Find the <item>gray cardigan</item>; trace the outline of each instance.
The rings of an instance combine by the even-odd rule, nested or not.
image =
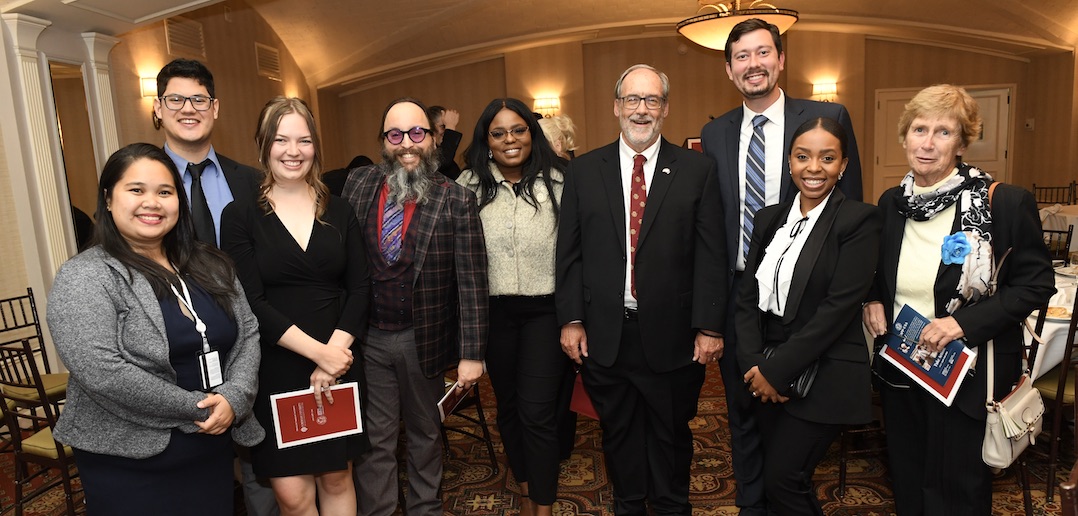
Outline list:
[[[176,374],[169,361],[169,347],[159,302],[146,278],[137,272],[132,274],[117,260],[97,246],[70,259],[60,269],[48,297],[47,321],[60,358],[71,373],[67,391],[67,401],[54,433],[57,440],[81,450],[131,458],[146,458],[162,452],[168,444],[173,427],[190,434],[199,430],[194,421],[204,421],[210,412],[195,405],[206,396],[202,392],[185,390],[176,385]],[[235,442],[250,447],[263,439],[265,432],[252,415],[260,356],[258,325],[237,280],[233,305],[238,328],[237,341],[229,354],[224,372],[225,382],[213,390],[226,398],[236,415],[231,432]]]

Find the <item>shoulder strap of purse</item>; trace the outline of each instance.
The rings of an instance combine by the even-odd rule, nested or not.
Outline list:
[[[995,188],[1001,183],[998,181],[993,181],[990,185],[988,189],[988,198],[990,209],[992,205],[992,201]]]
[[[986,406],[991,407],[994,403],[994,364],[993,339],[991,339],[987,342],[986,359],[987,374],[986,383]]]

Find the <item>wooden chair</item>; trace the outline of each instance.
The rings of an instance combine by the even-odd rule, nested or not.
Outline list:
[[[1049,205],[1060,204],[1065,205],[1074,204],[1076,192],[1078,188],[1078,182],[1072,181],[1069,185],[1063,186],[1038,186],[1034,182],[1032,190],[1037,203]]]
[[[0,300],[0,346],[17,343],[27,339],[33,352],[39,356],[45,372],[40,375],[48,397],[54,404],[57,411],[61,402],[65,400],[69,373],[53,373],[42,334],[40,321],[32,289],[27,287],[27,295],[14,297]],[[35,393],[31,390],[20,391],[16,389],[10,392],[12,398],[19,402],[27,401],[32,404],[36,402]]]
[[[1069,252],[1071,244],[1074,226],[1070,224],[1066,230],[1043,230],[1043,238],[1046,245],[1053,260],[1062,260],[1066,263],[1069,259]]]
[[[67,515],[75,515],[76,509],[72,479],[78,476],[71,448],[57,442],[51,434],[58,418],[53,405],[47,395],[38,368],[34,349],[28,339],[0,346],[0,408],[10,430],[15,454],[15,515],[21,516],[28,502],[59,485],[63,485]],[[33,405],[27,405],[31,397],[27,396],[11,397],[11,391],[20,392],[34,391],[33,399],[41,400]],[[46,479],[40,486],[33,488],[33,482],[40,477]],[[50,478],[50,472],[55,469],[60,473],[58,477]]]
[[[1061,516],[1078,516],[1078,463],[1072,468],[1068,480],[1060,485],[1061,511]]]
[[[1046,409],[1051,412],[1051,420],[1045,420],[1043,433],[1049,440],[1049,444],[1046,497],[1047,501],[1052,501],[1054,497],[1055,479],[1056,468],[1058,464],[1060,444],[1062,440],[1063,415],[1065,408],[1074,406],[1076,389],[1075,385],[1078,381],[1078,374],[1070,377],[1072,381],[1068,383],[1068,377],[1071,372],[1075,337],[1078,329],[1078,298],[1076,298],[1071,317],[1061,364],[1050,370],[1034,381],[1034,387],[1037,388],[1045,402]],[[1048,307],[1043,306],[1035,330],[1039,334]],[[1034,342],[1034,350],[1031,360],[1035,359],[1036,342]]]
[[[484,443],[487,449],[489,460],[494,474],[498,475],[499,467],[495,454],[492,440],[483,410],[478,383],[471,387],[457,407],[446,415],[446,419],[442,424],[442,438],[445,452],[448,459],[449,447],[447,430],[472,438]],[[450,417],[458,417],[479,426],[480,433],[464,428],[450,426],[446,424]],[[461,411],[473,407],[477,410],[475,417],[460,412]],[[451,379],[446,379],[446,383],[451,385],[456,383]]]

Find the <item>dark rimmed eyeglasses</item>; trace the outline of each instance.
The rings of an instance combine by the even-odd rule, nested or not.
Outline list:
[[[201,95],[188,96],[184,96],[176,94],[172,94],[163,96],[159,98],[166,108],[173,111],[178,111],[182,109],[185,103],[189,101],[194,109],[198,111],[205,111],[210,108],[215,98]]]
[[[382,137],[394,145],[398,145],[402,143],[406,133],[412,142],[417,144],[422,143],[425,139],[427,134],[433,134],[431,129],[416,126],[406,131],[395,128],[389,130],[382,133]]]
[[[640,104],[643,101],[646,107],[652,110],[659,109],[667,99],[665,97],[653,96],[642,97],[635,95],[627,95],[629,96],[618,97],[618,99],[626,109],[636,109]]]
[[[495,141],[504,141],[509,134],[512,134],[515,139],[519,139],[529,132],[529,128],[526,126],[519,126],[508,130],[500,129],[495,129],[487,132]]]

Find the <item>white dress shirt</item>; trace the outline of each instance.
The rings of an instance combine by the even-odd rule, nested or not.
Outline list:
[[[759,309],[781,317],[784,313],[789,294],[789,290],[796,264],[807,240],[820,216],[830,199],[831,193],[818,205],[803,216],[799,207],[802,194],[798,193],[785,222],[777,231],[765,250],[755,276],[757,280],[759,297],[758,304]]]
[[[637,299],[633,297],[631,287],[632,259],[629,228],[630,224],[629,198],[634,161],[636,154],[642,154],[646,159],[643,167],[645,179],[645,191],[649,192],[655,172],[657,158],[661,141],[661,137],[653,144],[640,153],[638,153],[627,145],[622,136],[619,140],[619,158],[622,183],[625,230],[624,234],[626,254],[626,262],[624,292],[625,307],[632,308],[637,308]]]
[[[778,204],[780,200],[784,154],[785,95],[780,88],[780,98],[761,113],[757,113],[743,104],[744,113],[741,128],[738,153],[739,193],[740,206],[738,223],[740,227],[745,207],[745,195],[746,173],[745,166],[749,144],[753,134],[753,118],[761,114],[769,119],[763,126],[765,150],[765,206]],[[736,270],[743,271],[745,267],[745,258],[742,252],[737,252]],[[744,237],[743,227],[738,233],[738,242],[742,242]]]

